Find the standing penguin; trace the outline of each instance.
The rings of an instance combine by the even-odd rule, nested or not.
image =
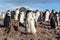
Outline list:
[[[4,20],[5,14],[4,16],[4,12],[2,12],[1,15]]]
[[[35,34],[36,32],[35,24],[33,12],[31,11],[29,11],[27,15],[27,25],[26,29],[27,27],[27,32],[30,33],[31,33]]]
[[[38,22],[38,17],[40,16],[40,12],[38,11],[36,12],[35,21]]]
[[[55,29],[56,27],[55,22],[54,11],[53,9],[50,15],[50,19],[51,29]]]
[[[48,9],[46,11],[45,17],[45,21],[49,21],[49,17],[50,13]]]
[[[57,11],[54,13],[55,21],[55,25],[58,26],[58,22],[59,18],[58,16],[58,12]]]
[[[10,27],[11,19],[11,14],[9,9],[6,13],[4,20],[4,27],[6,27],[5,31],[9,32],[10,31]]]
[[[35,17],[36,26],[38,26],[38,24],[40,17],[40,11],[37,10],[35,14],[36,14]]]
[[[17,8],[15,12],[15,20],[18,20],[19,9]]]
[[[15,11],[11,11],[11,19],[14,19],[15,13]]]
[[[20,26],[24,26],[24,28],[26,23],[24,22],[26,21],[25,17],[27,9],[25,7],[21,7],[19,10],[18,21],[19,19],[19,24]]]
[[[24,20],[25,16],[24,12],[20,12],[20,18],[19,22],[24,23]]]
[[[25,26],[24,22],[26,21],[24,21],[25,17],[25,12],[21,11],[23,12],[20,12],[18,17],[19,21],[19,26]]]
[[[59,12],[59,23],[60,21],[60,10]]]

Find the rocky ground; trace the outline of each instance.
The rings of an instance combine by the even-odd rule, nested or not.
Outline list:
[[[54,29],[48,29],[43,27],[43,25],[41,26],[36,27],[37,31],[37,33],[35,34],[29,34],[25,31],[25,27],[19,26],[19,22],[14,20],[10,21],[13,23],[10,24],[11,28],[11,29],[9,33],[5,33],[7,32],[3,30],[7,29],[3,26],[3,24],[1,20],[0,23],[0,40],[60,40],[60,28]]]

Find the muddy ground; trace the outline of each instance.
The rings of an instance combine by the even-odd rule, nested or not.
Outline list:
[[[11,29],[9,33],[6,33],[5,29],[6,29],[3,25],[3,21],[0,21],[0,40],[60,40],[60,28],[54,29],[52,29],[44,28],[44,25],[40,25],[40,23],[38,27],[36,27],[37,31],[37,33],[35,34],[28,34],[25,29],[25,27],[19,26],[19,22],[14,20],[10,21],[13,23],[10,24],[11,28]]]

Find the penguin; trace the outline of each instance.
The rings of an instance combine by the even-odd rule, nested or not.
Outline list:
[[[10,27],[11,19],[11,15],[10,10],[7,10],[4,20],[4,27],[6,27],[5,31],[8,33],[10,31]]]
[[[56,28],[55,19],[54,14],[54,10],[52,10],[50,14],[50,19],[51,29],[55,29]]]
[[[29,11],[27,15],[27,22],[26,26],[27,24],[26,28],[28,33],[30,33],[35,34],[36,32],[35,24],[33,12],[31,11]]]
[[[20,18],[19,22],[24,23],[25,13],[24,12],[20,12]]]
[[[15,20],[18,20],[19,9],[17,8],[15,12]]]
[[[49,10],[46,10],[45,19],[45,21],[49,21],[49,17],[50,13]]]
[[[14,19],[15,15],[15,11],[11,11],[11,19]]]
[[[35,14],[35,19],[36,26],[37,28],[38,24],[40,17],[40,11],[37,10]]]
[[[4,20],[5,14],[4,16],[4,12],[2,12],[1,15]]]

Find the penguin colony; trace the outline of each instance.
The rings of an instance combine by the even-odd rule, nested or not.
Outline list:
[[[36,27],[37,25],[38,27],[38,25],[42,20],[44,22],[45,20],[45,22],[50,20],[51,29],[55,29],[56,28],[56,24],[58,24],[58,23],[60,20],[59,19],[60,17],[58,15],[59,13],[54,12],[54,10],[51,11],[51,13],[48,9],[44,12],[37,10],[36,11],[28,10],[25,8],[23,7],[19,9],[18,8],[14,11],[12,11],[8,10],[5,15],[4,20],[4,26],[7,27],[8,31],[9,30],[11,21],[11,19],[15,19],[16,21],[20,21],[18,22],[22,24],[26,27],[27,34],[28,33],[36,34],[35,33],[37,32]],[[26,20],[26,24],[24,25],[24,23]],[[3,13],[2,15],[4,16]],[[58,26],[59,25],[57,25],[57,26]]]

